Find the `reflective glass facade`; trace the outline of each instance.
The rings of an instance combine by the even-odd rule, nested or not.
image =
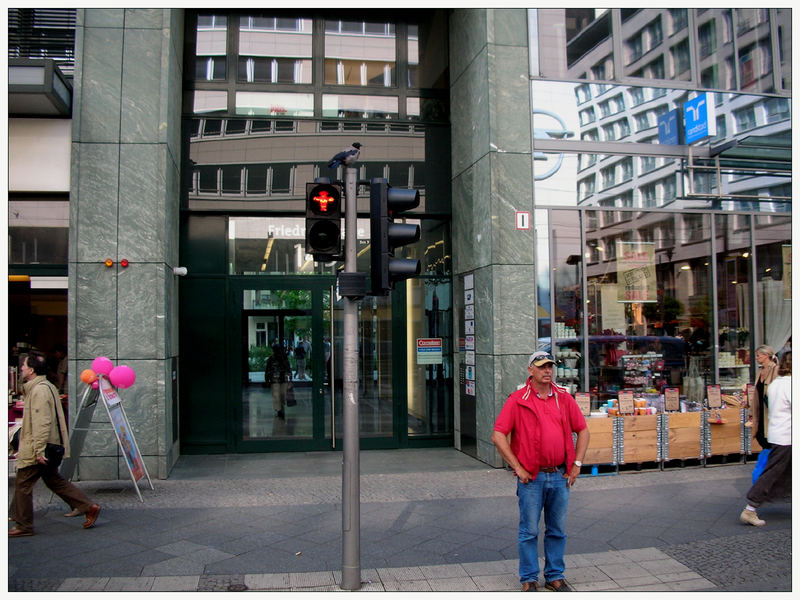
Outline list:
[[[538,338],[562,360],[556,376],[573,391],[591,391],[594,411],[623,389],[662,394],[665,387],[678,387],[688,403],[701,406],[707,384],[720,384],[723,393],[739,392],[756,375],[755,348],[765,343],[780,351],[791,339],[791,271],[785,258],[791,255],[791,78],[785,43],[791,28],[790,13],[779,9],[618,9],[604,10],[543,9],[528,11],[533,30],[531,72],[537,248]],[[692,125],[706,128],[696,138]],[[703,385],[688,385],[700,377]]]
[[[450,331],[449,134],[446,90],[435,89],[442,77],[440,55],[420,53],[420,40],[428,48],[439,46],[442,32],[431,10],[413,22],[384,13],[378,18],[340,19],[316,14],[211,11],[187,14],[186,60],[193,65],[184,84],[184,143],[187,150],[181,199],[183,215],[182,251],[193,290],[221,282],[220,292],[234,295],[235,309],[219,303],[218,308],[243,335],[231,337],[222,322],[216,332],[191,318],[198,307],[185,307],[181,331],[186,340],[209,334],[220,339],[220,361],[225,353],[237,356],[226,377],[234,381],[232,391],[221,390],[228,408],[237,418],[231,427],[234,448],[242,450],[334,448],[341,435],[342,301],[333,290],[342,262],[317,263],[305,251],[305,185],[320,176],[343,181],[344,167],[328,168],[328,159],[357,140],[363,145],[356,167],[358,180],[384,177],[394,186],[419,189],[422,202],[408,221],[421,225],[421,241],[401,249],[407,257],[422,260],[422,276],[399,287],[390,297],[366,297],[359,305],[361,435],[384,445],[407,445],[410,438],[453,436],[452,360],[446,352],[438,365],[417,364],[416,338],[441,337],[447,350],[453,348]],[[278,415],[275,393],[265,379],[265,366],[277,342],[288,356],[295,384],[295,404]],[[369,188],[360,184],[357,191],[357,269],[369,273]],[[182,441],[191,452],[210,440],[194,423],[214,401],[200,383]],[[193,370],[207,359],[192,355],[191,343],[183,364]],[[297,349],[306,338],[309,345],[300,361],[303,373],[298,373]]]

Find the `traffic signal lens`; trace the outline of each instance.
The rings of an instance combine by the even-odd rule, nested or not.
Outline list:
[[[315,251],[320,253],[333,252],[338,252],[339,248],[340,232],[339,227],[332,221],[317,221],[311,225],[307,233],[308,242]]]

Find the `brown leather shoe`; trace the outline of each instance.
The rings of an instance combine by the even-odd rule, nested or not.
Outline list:
[[[545,588],[550,591],[560,592],[564,592],[573,591],[567,583],[565,579],[560,579],[545,583]]]
[[[523,583],[522,590],[524,592],[535,592],[539,590],[539,585],[537,581],[533,581],[531,582],[527,582]]]
[[[26,531],[14,528],[8,531],[8,538],[17,537],[32,536],[35,534],[31,531]]]
[[[101,507],[97,504],[93,504],[87,512],[85,513],[86,519],[82,526],[87,529],[93,527],[97,519]]]

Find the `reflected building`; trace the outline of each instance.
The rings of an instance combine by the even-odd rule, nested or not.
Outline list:
[[[357,269],[370,273],[369,179],[418,190],[422,203],[404,218],[421,226],[421,239],[397,254],[422,261],[422,272],[384,296],[363,298],[358,315],[360,433],[363,449],[452,446],[494,466],[503,464],[491,441],[492,424],[505,398],[524,382],[527,356],[537,347],[551,349],[559,361],[557,381],[574,392],[589,392],[594,413],[623,389],[655,395],[676,386],[687,406],[697,406],[705,384],[733,392],[755,376],[754,349],[763,343],[783,349],[791,335],[791,11],[783,8],[545,9],[209,9],[11,9],[9,112],[9,273],[15,277],[15,303],[36,316],[47,298],[33,286],[57,276],[60,319],[30,318],[15,320],[13,336],[66,337],[69,347],[71,408],[75,410],[82,386],[75,376],[101,354],[135,367],[138,383],[124,394],[149,472],[165,478],[180,454],[337,450],[341,449],[342,303],[336,284],[343,261],[316,262],[305,250],[305,185],[320,177],[342,182],[346,171],[327,167],[332,156],[358,141],[362,146],[357,164]],[[97,425],[79,466],[79,478],[112,480],[125,472],[112,440]],[[267,362],[279,352],[286,353],[296,385],[292,405],[275,406]],[[21,75],[41,62],[45,84]]]

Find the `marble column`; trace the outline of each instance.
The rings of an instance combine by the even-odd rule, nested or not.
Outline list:
[[[68,323],[70,416],[73,423],[84,387],[78,376],[98,356],[108,356],[116,365],[125,364],[136,370],[136,384],[119,393],[151,478],[165,478],[178,456],[178,439],[174,425],[173,366],[178,353],[178,324],[177,281],[171,270],[178,265],[178,233],[183,30],[183,11],[177,9],[78,9],[74,87],[70,213]],[[103,406],[97,406],[78,465],[77,477],[84,480],[128,479],[129,475]],[[115,262],[110,269],[103,264],[108,257]],[[123,258],[130,262],[124,269],[119,263]]]
[[[527,13],[525,9],[466,9],[453,11],[450,20],[450,83],[452,139],[453,258],[455,276],[474,273],[475,295],[477,453],[480,460],[501,467],[502,462],[491,441],[494,420],[508,395],[525,381],[527,358],[535,346],[536,309],[533,230],[516,230],[516,211],[527,211],[533,216],[530,89],[529,83]],[[463,319],[463,293],[455,289],[455,319]],[[456,389],[455,413],[459,414],[460,390]],[[459,445],[460,423],[456,420],[456,445]]]

